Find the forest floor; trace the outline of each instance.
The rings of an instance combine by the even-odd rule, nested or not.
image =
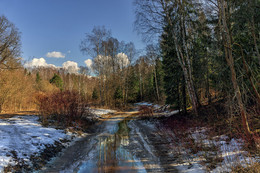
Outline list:
[[[153,116],[149,115],[141,115],[134,109],[130,112],[119,112],[103,109],[92,109],[99,116],[99,122],[87,129],[88,133],[84,133],[80,136],[67,131],[56,129],[52,127],[42,127],[38,121],[37,116],[25,116],[17,115],[9,117],[7,116],[0,121],[1,127],[0,132],[4,134],[0,141],[6,141],[6,143],[0,142],[0,169],[7,171],[18,170],[28,172],[33,172],[37,170],[40,172],[153,172],[229,172],[238,170],[242,172],[247,172],[260,170],[259,163],[259,151],[251,152],[245,149],[245,140],[240,136],[229,129],[221,116],[221,111],[216,105],[214,108],[218,114],[218,119],[214,118],[211,108],[204,108],[201,113],[201,117],[193,118],[193,115],[180,116],[177,111],[156,113]],[[137,105],[146,105],[146,103],[142,103]],[[253,165],[253,169],[247,168]],[[28,149],[33,146],[34,150]],[[208,115],[211,111],[212,116]]]

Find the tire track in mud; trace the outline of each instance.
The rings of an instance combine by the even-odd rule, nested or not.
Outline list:
[[[96,137],[100,135],[105,126],[102,124],[98,125],[100,126],[95,126],[96,130],[96,132],[87,136],[77,141],[76,141],[70,146],[63,151],[59,156],[55,158],[50,162],[45,167],[41,172],[43,173],[66,172],[77,172],[73,169],[76,169],[82,162],[80,161],[84,161],[91,151],[96,150],[99,141],[95,139]]]
[[[88,136],[87,136],[75,142],[61,153],[60,153],[58,157],[52,159],[52,161],[47,164],[40,172],[44,173],[59,172],[77,172],[82,164],[88,159],[92,159],[91,155],[93,151],[97,151],[98,149],[99,138],[101,137],[102,138],[107,132],[107,134],[112,133],[108,131],[113,130],[113,129],[117,124],[132,114],[128,113],[120,113],[120,115],[118,115],[119,113],[116,114],[110,115],[106,115],[95,125],[91,127],[92,128],[87,130],[91,132]]]
[[[145,120],[139,120],[138,117],[125,113],[127,114],[122,115],[120,120],[115,120],[116,116],[121,117],[117,115],[113,117],[109,116],[107,120],[95,127],[96,131],[92,134],[77,141],[71,146],[66,149],[61,155],[48,164],[42,172],[82,172],[82,168],[86,170],[90,169],[95,172],[96,170],[103,170],[115,172],[154,172],[179,172],[174,166],[170,165],[175,162],[176,158],[171,154],[169,144],[170,146],[170,142],[164,135],[157,132],[156,123]],[[123,134],[120,134],[120,128],[115,128],[123,121],[130,130],[128,133],[121,129],[123,132],[127,134],[128,145],[124,145],[112,138],[112,141],[116,142],[119,149],[114,151],[122,150],[130,155],[122,157],[130,157],[125,160],[114,160],[116,167],[110,167],[111,163],[104,162],[101,169],[99,168],[100,164],[95,164],[98,162],[96,156],[92,156],[100,152],[99,148],[101,148],[99,142],[106,138],[109,139],[109,134],[114,135],[118,139]],[[89,168],[89,161],[92,164]],[[119,152],[116,157],[121,154]],[[122,164],[123,162],[123,167],[119,165]],[[105,136],[102,134],[108,134]]]
[[[145,168],[147,172],[178,172],[178,170],[172,165],[176,162],[176,158],[175,156],[171,154],[169,144],[170,146],[170,142],[163,134],[159,134],[156,130],[157,129],[155,124],[151,122],[144,120],[132,120],[128,123],[130,130],[131,128],[130,142],[129,140],[130,145],[128,146],[130,150],[134,151],[134,155],[142,161]]]

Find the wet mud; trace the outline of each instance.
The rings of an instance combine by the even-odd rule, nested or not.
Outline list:
[[[92,133],[78,141],[68,148],[58,157],[52,160],[41,172],[77,172],[82,173],[89,172],[87,173],[106,172],[122,172],[127,173],[142,172],[179,172],[174,168],[175,156],[170,152],[169,147],[170,143],[164,135],[157,132],[156,122],[152,121],[142,120],[132,117],[131,114],[126,113],[121,115],[115,115],[105,120],[96,127],[96,132]]]

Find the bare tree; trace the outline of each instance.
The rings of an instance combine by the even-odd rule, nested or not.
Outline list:
[[[161,1],[161,0],[135,0],[134,2],[136,19],[135,20],[134,24],[135,30],[136,30],[141,34],[144,41],[150,41],[154,39],[158,39],[155,37],[160,35],[163,31],[163,27],[165,24],[165,15],[162,10]]]
[[[100,27],[101,26],[95,26],[92,31],[91,33],[86,33],[85,38],[81,41],[80,45],[80,49],[82,53],[89,55],[92,57],[95,57],[101,54],[101,49],[103,41],[110,37],[111,33],[111,31],[106,29],[104,26]]]
[[[13,23],[12,23],[4,16],[0,16],[0,68],[10,68],[10,63],[7,62],[13,61],[17,62],[18,59],[17,59],[20,54],[20,49],[21,45],[20,38],[20,33]]]
[[[105,56],[110,56],[111,58],[111,64],[113,71],[114,74],[116,71],[116,56],[118,52],[119,48],[119,41],[115,38],[112,37],[108,38],[108,40],[104,41],[103,42],[103,47],[105,54]]]
[[[100,56],[102,53],[102,46],[103,42],[107,40],[110,36],[111,35],[111,31],[106,29],[104,26],[100,27],[101,26],[95,26],[92,31],[92,33],[87,33],[85,37],[81,42],[80,47],[81,52],[88,55],[92,56],[93,58],[96,57],[102,57]],[[94,67],[96,67],[95,70],[99,75],[99,90],[101,99],[101,103],[104,104],[104,87],[103,83],[104,81],[102,67],[102,62],[100,62],[98,61]]]
[[[136,55],[137,51],[133,42],[130,42],[126,44],[125,47],[125,51],[124,51],[127,55],[130,62],[131,63],[132,63]]]

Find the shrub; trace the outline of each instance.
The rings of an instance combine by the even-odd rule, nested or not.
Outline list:
[[[89,111],[89,109],[85,98],[81,96],[78,92],[72,91],[61,91],[51,94],[47,95],[43,94],[38,94],[37,98],[39,105],[39,109],[40,113],[43,117],[43,121],[45,122],[49,118],[57,120],[59,123],[63,123],[64,125],[69,126],[75,125],[75,122],[81,122],[80,124],[90,123],[92,120],[91,114]]]

